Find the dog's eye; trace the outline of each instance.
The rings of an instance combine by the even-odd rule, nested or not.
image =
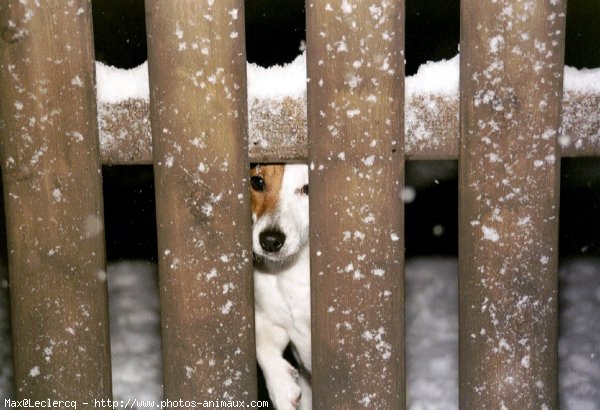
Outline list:
[[[265,189],[265,182],[263,178],[259,176],[252,176],[251,179],[251,185],[254,190],[259,192],[263,192]]]
[[[301,193],[308,196],[309,194],[309,185],[308,184],[304,185],[301,189]]]

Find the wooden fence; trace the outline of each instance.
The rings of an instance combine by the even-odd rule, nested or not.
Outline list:
[[[126,135],[111,151],[99,152],[97,128],[90,1],[8,0],[0,3],[0,147],[6,211],[17,398],[50,398],[89,401],[111,396],[111,385],[100,163],[155,163],[165,398],[172,399],[254,399],[256,394],[250,209],[247,182],[249,150],[252,161],[309,160],[311,184],[311,242],[314,406],[319,409],[380,408],[400,409],[405,407],[403,206],[401,198],[405,158],[459,158],[460,230],[460,408],[557,408],[557,247],[560,155],[600,155],[597,118],[581,116],[561,127],[561,106],[598,112],[599,95],[576,95],[562,101],[565,0],[541,2],[463,0],[461,8],[461,77],[460,102],[440,99],[437,113],[426,113],[418,96],[408,102],[435,134],[435,142],[404,139],[404,0],[351,1],[311,1],[307,2],[308,133],[302,125],[286,129],[298,137],[292,148],[257,149],[247,137],[244,6],[241,0],[195,2],[150,0],[146,2],[151,100],[152,144],[144,143],[150,128],[142,125],[147,106],[134,100],[113,109],[124,118],[102,121]],[[561,149],[556,140],[566,128],[584,142]],[[302,100],[287,102],[293,121],[302,124]]]

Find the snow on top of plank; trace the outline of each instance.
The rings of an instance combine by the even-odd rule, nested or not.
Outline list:
[[[420,66],[416,74],[406,77],[405,86],[405,92],[407,96],[412,96],[418,94],[432,94],[453,95],[458,94],[459,88],[459,54],[448,60],[443,60],[436,62],[428,62]]]
[[[571,67],[565,66],[564,79],[564,85],[565,91],[569,91],[585,93],[596,93],[600,92],[600,68],[590,69],[578,69]]]
[[[285,97],[300,98],[306,94],[306,53],[302,53],[293,61],[282,66],[277,65],[267,68],[262,67],[255,64],[249,63],[247,67],[248,87],[248,100],[261,99],[283,100]]]
[[[302,53],[293,61],[282,66],[278,65],[266,68],[251,63],[247,64],[248,92],[248,101],[267,99],[279,101],[287,97],[294,98],[302,98],[306,93],[306,53]],[[102,103],[116,103],[129,99],[140,99],[148,101],[149,97],[148,74],[147,62],[131,69],[120,69],[96,62],[98,101]],[[452,58],[435,62],[429,62],[420,66],[416,74],[406,78],[406,95],[410,97],[419,94],[457,95],[459,90],[459,54]],[[596,93],[600,92],[600,68],[592,69],[577,69],[570,67],[565,67],[564,85],[565,91]]]
[[[101,62],[96,62],[97,92],[97,100],[102,103],[118,103],[130,99],[141,99],[149,102],[149,92],[148,69],[147,61],[137,67],[130,69],[122,69],[106,65]]]
[[[448,60],[444,60],[422,64],[415,75],[406,77],[406,95],[411,96],[417,94],[432,94],[447,95],[458,94],[459,88],[460,62],[459,53],[456,56]],[[600,68],[590,69],[577,69],[569,66],[565,66],[564,77],[564,87],[565,91],[585,93],[596,93],[600,92]]]
[[[248,100],[262,99],[281,100],[287,97],[300,98],[306,94],[306,58],[304,52],[293,61],[282,66],[278,65],[267,68],[262,67],[249,62],[247,66],[248,88]],[[113,104],[130,99],[136,99],[149,100],[148,67],[146,62],[137,67],[130,69],[122,69],[106,65],[100,62],[96,62],[97,88],[98,102]]]

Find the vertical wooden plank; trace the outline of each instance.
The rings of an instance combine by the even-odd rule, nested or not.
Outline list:
[[[557,149],[561,110],[565,17],[565,1],[463,0],[461,7],[461,109],[459,273],[460,297],[460,408],[543,409],[558,409],[557,360],[557,289],[559,174],[559,153]]]
[[[256,393],[251,232],[248,176],[246,100],[246,73],[243,2],[239,0],[213,1],[178,1],[146,0],[151,108],[156,188],[165,396],[168,400],[219,399],[241,400],[253,398]]]
[[[314,406],[319,409],[347,409],[354,408],[398,409],[405,407],[403,284],[404,272],[403,206],[401,199],[404,174],[403,113],[404,91],[404,1],[359,2],[354,0],[314,1],[307,5],[308,114],[311,203],[311,270],[313,331],[312,335]]]
[[[94,61],[90,0],[76,0],[68,2],[11,0],[0,2],[0,125],[2,164],[7,223],[10,281],[12,304],[16,398],[78,400],[81,407],[92,399],[109,399],[111,387],[102,199],[95,98]]]

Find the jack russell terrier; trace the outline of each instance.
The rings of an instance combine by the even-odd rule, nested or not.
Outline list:
[[[253,229],[254,277],[256,333],[256,347],[258,363],[263,371],[271,400],[277,410],[312,409],[312,398],[310,382],[311,362],[310,272],[309,255],[309,223],[308,166],[304,164],[270,164],[252,166],[251,173]],[[293,354],[299,364],[299,369],[295,369],[282,355],[290,341]]]

